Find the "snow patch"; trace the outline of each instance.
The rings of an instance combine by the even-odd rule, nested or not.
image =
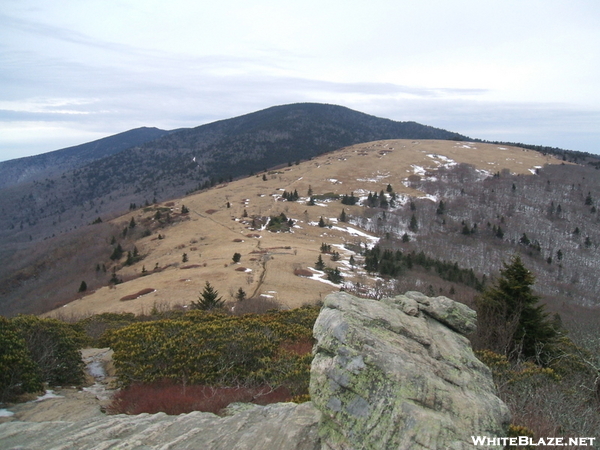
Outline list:
[[[12,412],[6,409],[0,409],[0,417],[9,417],[14,415],[14,412]]]
[[[373,244],[375,244],[379,241],[379,237],[372,236],[361,230],[358,230],[354,228],[348,227],[342,228],[344,227],[333,226],[332,229],[344,232],[349,234],[352,236],[364,237],[367,241]]]
[[[46,390],[45,394],[43,396],[39,396],[37,399],[32,401],[33,402],[38,402],[43,401],[47,399],[56,398],[63,398],[64,396],[59,395],[55,394],[53,390]]]
[[[430,200],[434,202],[438,202],[439,200],[437,196],[429,194],[427,194],[418,198]]]
[[[423,167],[416,165],[411,165],[411,166],[413,169],[413,173],[417,175],[424,176],[426,173],[425,167],[424,169]]]
[[[457,165],[457,162],[452,159],[447,157],[443,155],[433,154],[428,154],[427,156],[433,159],[436,164],[445,166],[446,167]]]

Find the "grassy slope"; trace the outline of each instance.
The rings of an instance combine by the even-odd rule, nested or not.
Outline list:
[[[104,287],[52,313],[68,317],[112,311],[148,312],[154,305],[187,304],[197,299],[206,281],[210,282],[226,300],[230,300],[240,286],[250,295],[268,294],[286,306],[293,307],[317,301],[338,287],[294,275],[294,270],[314,266],[322,242],[337,245],[352,243],[373,244],[367,237],[309,224],[318,222],[321,216],[334,222],[344,207],[349,214],[360,214],[361,206],[347,207],[337,201],[308,207],[305,202],[310,185],[315,195],[330,192],[340,194],[378,192],[391,184],[397,194],[420,195],[401,183],[415,172],[414,165],[435,170],[439,162],[427,155],[436,154],[494,173],[506,168],[514,173],[530,174],[529,169],[546,164],[561,164],[558,159],[522,149],[488,144],[467,144],[463,142],[393,140],[368,143],[345,148],[269,174],[264,182],[261,174],[224,185],[175,201],[172,209],[176,215],[184,204],[190,211],[189,218],[138,241],[136,245],[145,258],[134,265],[120,270],[117,274],[128,281],[112,288]],[[249,215],[267,216],[284,213],[298,224],[293,233],[272,233],[265,231],[252,231],[241,219],[245,209]],[[114,220],[122,229],[133,216],[140,223],[155,212],[139,210]],[[297,191],[303,199],[298,202],[285,202],[277,199],[284,191]],[[151,287],[157,291],[134,300],[120,301],[122,297]],[[165,270],[143,277],[138,277],[144,267],[150,271],[157,265]],[[236,251],[242,255],[240,264],[232,264],[232,256]],[[342,255],[342,261],[347,261],[351,253],[337,247]],[[182,255],[185,251],[190,261],[182,264]],[[326,264],[333,267],[337,264],[324,257]],[[355,271],[355,276],[366,282],[365,276]],[[236,271],[241,267],[248,268],[251,272]],[[156,239],[158,232],[166,237],[161,240]],[[188,265],[200,265],[194,268],[181,269]],[[247,236],[257,233],[261,238]]]

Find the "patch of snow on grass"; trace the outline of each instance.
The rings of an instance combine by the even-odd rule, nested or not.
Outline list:
[[[528,169],[531,173],[535,175],[537,172],[537,170],[542,168],[542,166],[535,166],[532,168]]]
[[[382,173],[378,172],[378,174],[374,177],[376,178],[366,178],[368,179],[362,178],[358,178],[357,181],[364,182],[366,182],[377,183],[386,178],[387,178],[391,177],[389,173]]]
[[[0,417],[9,417],[14,415],[14,413],[6,409],[0,409]]]
[[[437,196],[429,194],[427,194],[418,198],[430,200],[434,202],[438,202],[439,200]]]
[[[372,236],[361,230],[358,230],[354,228],[348,227],[343,228],[341,227],[334,226],[332,229],[344,232],[349,234],[352,236],[364,237],[368,241],[372,243],[372,244],[376,244],[379,240],[379,237]]]
[[[417,165],[411,165],[411,166],[413,169],[413,173],[417,175],[424,176],[426,173],[425,168],[422,167]]]
[[[445,166],[446,167],[457,165],[456,161],[453,160],[443,155],[432,154],[428,154],[427,156],[433,159],[436,164]]]

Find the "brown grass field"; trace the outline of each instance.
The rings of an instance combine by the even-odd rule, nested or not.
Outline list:
[[[198,299],[206,281],[210,282],[225,300],[232,301],[240,286],[250,298],[262,295],[275,300],[283,306],[292,308],[314,303],[340,287],[307,278],[306,274],[317,260],[322,242],[335,246],[347,243],[373,245],[367,236],[315,225],[321,216],[334,225],[344,207],[347,214],[360,214],[361,206],[344,206],[338,200],[309,207],[306,203],[309,187],[315,195],[328,193],[364,195],[385,190],[389,182],[397,194],[420,196],[420,192],[404,186],[403,181],[417,172],[432,172],[448,158],[493,173],[506,169],[518,174],[531,175],[530,169],[547,164],[562,164],[561,160],[532,151],[488,144],[442,141],[387,140],[367,143],[341,149],[293,166],[267,172],[265,182],[262,173],[161,205],[170,205],[173,215],[179,214],[183,204],[189,209],[188,220],[179,221],[135,242],[143,259],[135,264],[118,269],[117,275],[126,281],[115,286],[101,288],[49,313],[53,315],[79,317],[101,312],[122,312],[149,313],[153,306],[168,307],[187,304]],[[274,233],[250,228],[251,217],[277,215],[282,213],[296,222],[292,233]],[[113,220],[123,228],[133,216],[138,224],[155,213],[141,209]],[[341,262],[332,262],[327,254],[322,256],[330,268],[347,261],[351,253],[340,247],[334,247],[341,255]],[[298,202],[283,201],[280,197],[284,190],[290,192],[297,191],[301,198]],[[234,253],[241,253],[241,261],[235,265],[232,260]],[[138,297],[139,293],[151,288],[155,291]],[[188,262],[182,262],[183,253],[187,254]],[[141,276],[143,267],[147,270],[147,276]],[[157,233],[161,233],[165,239],[157,239]],[[244,219],[244,210],[250,218]]]

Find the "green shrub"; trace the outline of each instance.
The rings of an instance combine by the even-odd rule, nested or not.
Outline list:
[[[80,326],[65,323],[58,320],[26,315],[20,315],[10,320],[26,345],[33,363],[37,366],[41,381],[52,385],[79,384],[84,381],[84,367],[79,350],[90,342]]]
[[[312,344],[312,328],[318,314],[317,308],[302,308],[295,310],[269,313],[262,315],[248,315],[237,317],[197,310],[188,313],[181,317],[133,324],[120,329],[108,330],[103,339],[115,352],[113,358],[120,384],[126,386],[138,383],[152,383],[166,380],[184,385],[239,386],[251,386],[268,385],[273,387],[286,386],[294,396],[307,393],[311,358],[310,351]]]
[[[9,320],[0,315],[0,402],[13,400],[16,396],[25,393],[36,392],[42,390],[42,386],[38,367],[32,360],[25,341],[14,324]]]

